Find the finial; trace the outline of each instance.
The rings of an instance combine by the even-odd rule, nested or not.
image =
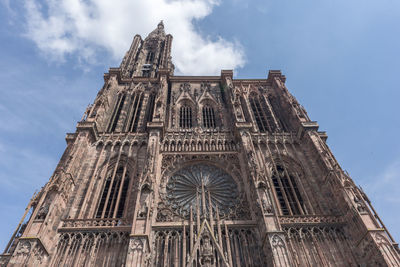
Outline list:
[[[157,27],[159,29],[164,29],[164,25],[163,20],[161,20]]]

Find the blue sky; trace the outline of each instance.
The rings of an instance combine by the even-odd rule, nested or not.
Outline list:
[[[103,83],[102,75],[108,68],[117,66],[135,34],[145,35],[155,27],[159,20],[164,19],[166,30],[174,35],[173,47],[173,60],[177,68],[177,74],[219,74],[220,69],[235,69],[236,78],[264,78],[269,69],[280,69],[287,77],[287,87],[306,109],[311,119],[318,121],[321,129],[328,132],[328,143],[343,169],[347,170],[356,183],[362,186],[395,239],[400,241],[400,143],[397,136],[400,123],[398,108],[400,65],[400,2],[395,0],[370,1],[316,0],[213,1],[209,0],[183,1],[141,1],[15,0],[0,0],[0,94],[0,209],[4,212],[0,222],[0,247],[4,247],[17,224],[32,194],[48,181],[65,147],[64,133],[74,132],[76,124],[88,104],[92,102]]]

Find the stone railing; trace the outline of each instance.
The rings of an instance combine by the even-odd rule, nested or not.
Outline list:
[[[117,218],[97,218],[95,219],[67,219],[63,220],[62,227],[63,228],[102,228],[107,227],[105,228],[124,226],[129,226],[127,222],[123,219]]]
[[[230,132],[223,132],[211,130],[204,130],[196,128],[192,131],[167,132],[161,144],[161,150],[164,152],[201,152],[224,151],[236,151],[238,148],[238,146]]]
[[[321,224],[325,225],[330,224],[344,224],[343,219],[339,216],[326,216],[320,215],[322,216],[314,215],[304,215],[300,216],[280,216],[279,219],[280,224],[285,225],[317,225]]]
[[[297,134],[294,132],[276,132],[272,133],[266,132],[267,133],[253,132],[255,133],[251,133],[253,141],[254,142],[259,144],[268,142],[270,143],[274,143],[278,141],[282,142],[287,143],[297,142],[298,140]]]

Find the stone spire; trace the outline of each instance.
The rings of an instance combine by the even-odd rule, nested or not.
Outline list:
[[[146,77],[153,78],[158,76],[158,70],[163,69],[168,70],[172,75],[174,67],[171,61],[171,53],[172,35],[169,34],[165,35],[163,20],[156,27],[143,41],[140,35],[136,35],[134,38],[131,46],[129,50],[126,54],[120,66],[122,73],[125,78],[142,77]]]
[[[159,24],[158,24],[156,29],[155,29],[147,36],[145,40],[151,39],[154,38],[161,39],[165,39],[165,37],[164,24],[162,20],[161,20]]]

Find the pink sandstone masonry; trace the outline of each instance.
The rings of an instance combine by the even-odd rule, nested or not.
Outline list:
[[[327,133],[318,131],[318,124],[310,119],[304,109],[289,92],[285,85],[285,76],[279,71],[270,70],[266,79],[233,79],[233,71],[223,69],[220,76],[175,76],[171,56],[172,35],[165,35],[164,26],[161,22],[144,40],[136,35],[119,68],[112,68],[104,76],[104,85],[77,125],[76,131],[66,135],[67,147],[49,182],[30,201],[23,217],[0,259],[0,266],[269,266],[400,266],[399,250],[397,245],[377,215],[366,195],[341,168],[326,143]]]

